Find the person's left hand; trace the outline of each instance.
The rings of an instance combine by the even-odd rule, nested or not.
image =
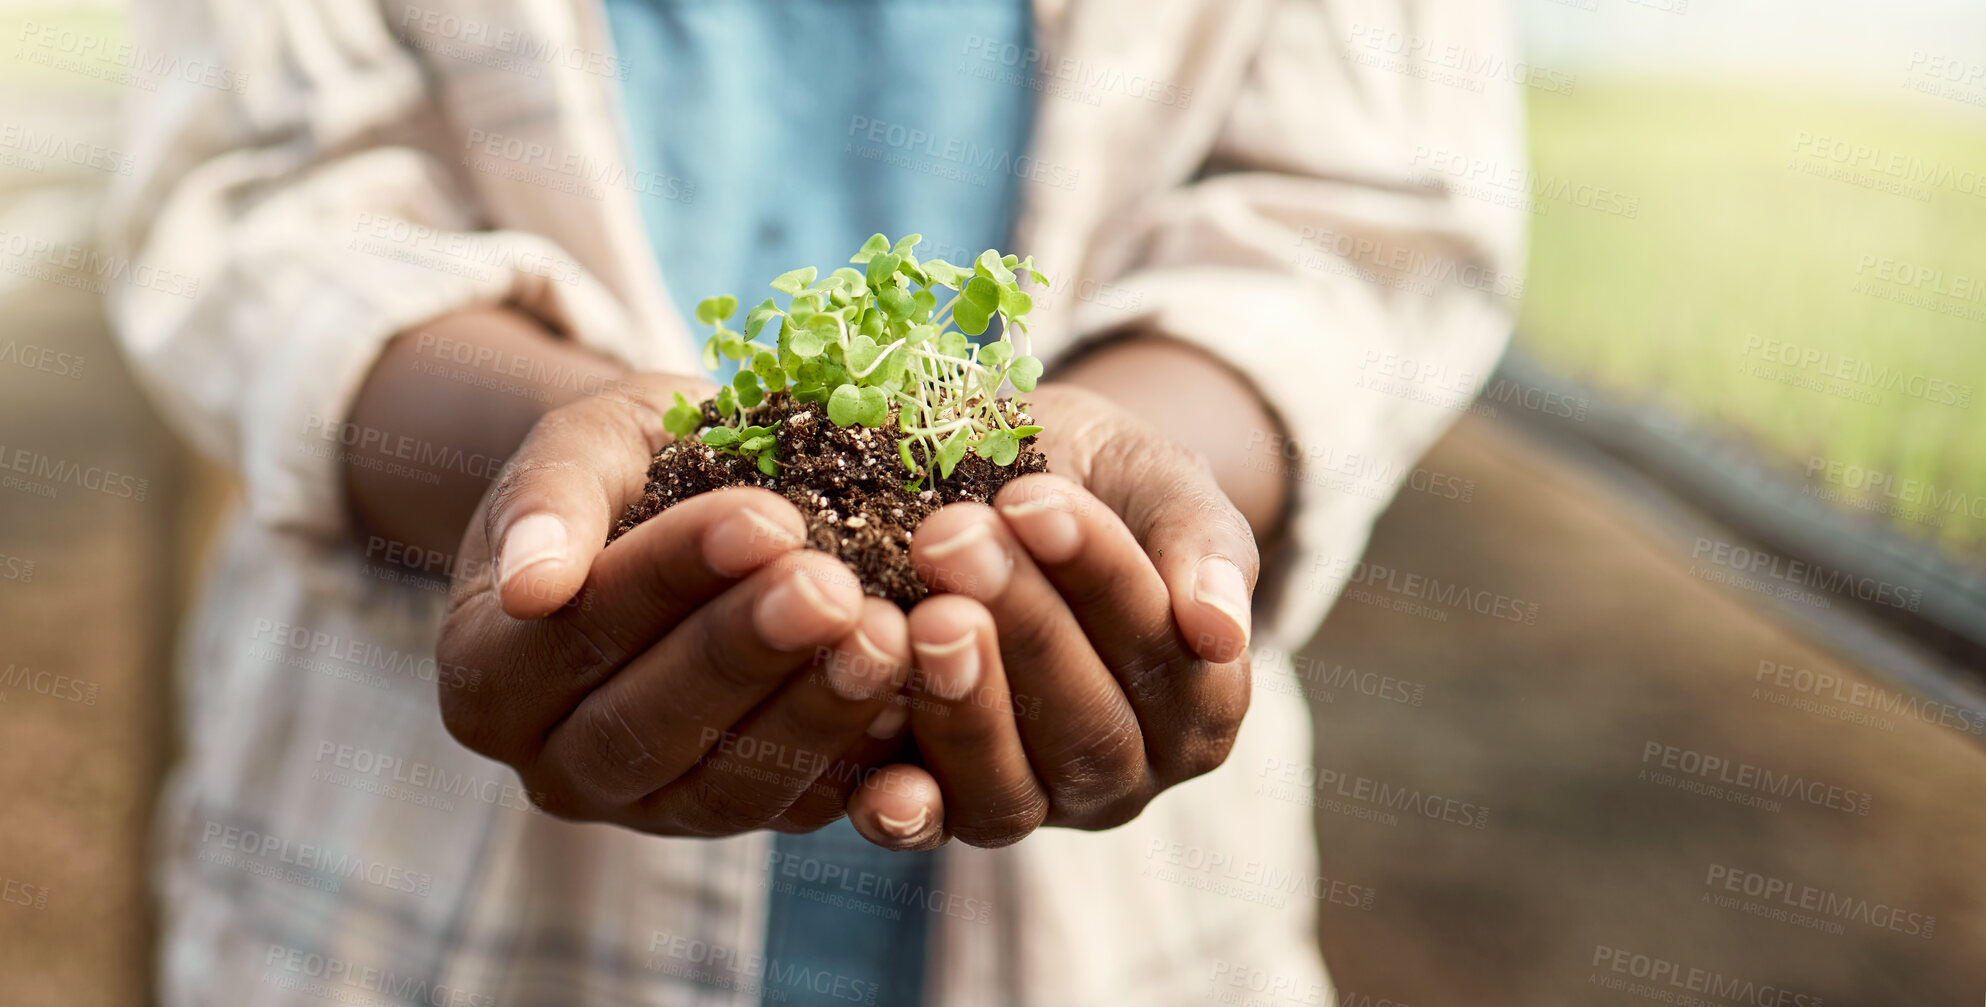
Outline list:
[[[1219,488],[1209,464],[1100,395],[1075,386],[1044,384],[1027,398],[1052,474],[1027,475],[1008,484],[989,506],[965,503],[948,506],[926,520],[914,536],[913,559],[934,593],[910,613],[910,635],[919,670],[909,686],[910,725],[923,766],[896,763],[871,775],[847,800],[850,820],[870,841],[895,849],[932,848],[954,836],[973,846],[1013,844],[1043,825],[1105,830],[1133,819],[1162,790],[1220,766],[1231,748],[1251,697],[1247,646],[1258,555],[1249,525]],[[789,818],[809,818],[810,809],[796,805]]]

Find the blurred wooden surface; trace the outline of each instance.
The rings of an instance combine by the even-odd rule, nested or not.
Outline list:
[[[7,801],[0,823],[0,1002],[27,1005],[126,1005],[150,1002],[152,922],[145,862],[150,808],[168,756],[171,647],[197,555],[212,524],[219,483],[198,473],[174,438],[162,428],[117,355],[104,321],[103,297],[131,274],[100,257],[69,269],[69,249],[93,249],[95,212],[119,162],[111,156],[65,157],[64,152],[117,149],[116,91],[7,65],[9,87],[0,93],[0,128],[6,129],[10,155],[0,173],[0,233],[47,243],[39,253],[17,240],[0,247],[0,515],[0,793]],[[93,15],[101,6],[85,3],[63,13]]]
[[[6,1004],[121,1005],[147,1002],[150,922],[143,866],[147,816],[163,762],[182,465],[179,447],[158,424],[117,360],[91,294],[46,284],[25,291],[16,285],[0,305],[9,323],[0,345],[48,347],[81,361],[80,378],[0,362],[0,439],[11,467],[26,453],[27,473],[0,467],[1,473],[56,490],[52,498],[12,483],[0,488],[0,569],[17,575],[0,581],[0,686],[0,788],[8,808],[0,820],[0,876],[11,893],[31,885],[37,906],[0,897],[0,975],[7,976]],[[107,470],[146,481],[143,501],[107,494],[61,478],[34,478],[36,464],[62,471]]]
[[[1393,570],[1446,582],[1538,605],[1533,626],[1449,608],[1445,623],[1346,597],[1309,652],[1328,683],[1350,680],[1338,667],[1391,677],[1420,690],[1420,706],[1362,695],[1348,685],[1314,690],[1318,768],[1487,808],[1483,829],[1401,815],[1391,825],[1361,817],[1372,802],[1346,801],[1317,815],[1323,869],[1377,886],[1371,912],[1324,911],[1322,941],[1349,1007],[1383,1004],[1633,1005],[1649,999],[1593,983],[1673,962],[1683,985],[1654,981],[1655,995],[1702,995],[1709,1004],[1771,1003],[1689,990],[1689,969],[1813,998],[1811,1004],[1973,1007],[1986,991],[1986,748],[1962,727],[1981,711],[1940,709],[1945,725],[1884,711],[1856,685],[1892,687],[1761,616],[1755,599],[1690,575],[1696,531],[1663,526],[1606,484],[1505,425],[1468,418],[1421,463],[1474,487],[1469,502],[1404,491],[1381,521],[1365,561]],[[1869,795],[1866,815],[1780,797],[1777,811],[1714,798],[1645,779],[1643,773],[1688,776],[1644,756],[1651,742]],[[1781,880],[1794,894],[1768,899],[1744,895],[1747,873],[1754,889]],[[1765,797],[1734,767],[1727,793]]]

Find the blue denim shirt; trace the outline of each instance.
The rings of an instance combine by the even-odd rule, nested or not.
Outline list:
[[[765,298],[771,278],[801,265],[835,269],[872,233],[925,235],[918,255],[967,262],[985,247],[1005,247],[1011,234],[1032,112],[1032,93],[1008,80],[984,77],[980,48],[1026,43],[1031,27],[1028,0],[606,0],[612,35],[628,74],[623,91],[635,169],[694,183],[693,198],[676,200],[644,192],[642,214],[671,297],[695,332],[694,307],[704,297],[733,293],[746,305]],[[761,1002],[792,1005],[915,1004],[921,1001],[936,854],[892,854],[869,845],[844,822],[812,835],[776,838],[776,862],[814,868],[772,875]]]
[[[629,73],[623,88],[636,169],[695,183],[688,200],[643,193],[642,213],[671,295],[686,318],[703,297],[732,293],[747,305],[762,299],[773,276],[799,266],[838,267],[872,233],[925,235],[919,254],[967,261],[985,248],[1005,246],[1011,235],[1032,114],[1032,92],[1005,79],[986,79],[979,47],[1029,39],[1028,0],[607,0],[612,35]]]

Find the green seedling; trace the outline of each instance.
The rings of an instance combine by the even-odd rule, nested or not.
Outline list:
[[[788,300],[783,309],[770,297],[747,311],[742,333],[726,326],[740,305],[734,296],[711,297],[698,304],[697,320],[715,328],[702,350],[704,365],[713,370],[726,358],[741,362],[738,375],[712,400],[720,422],[704,429],[702,411],[679,394],[664,423],[679,438],[698,435],[707,446],[753,458],[762,472],[777,475],[774,429],[743,425],[745,412],[773,392],[789,389],[796,400],[820,404],[835,425],[881,427],[894,415],[903,434],[897,446],[911,489],[919,489],[932,472],[946,479],[969,450],[1002,467],[1016,461],[1022,440],[1043,428],[1020,423],[1021,405],[998,394],[1009,383],[1020,392],[1032,392],[1042,372],[1041,362],[1012,342],[1015,331],[1025,340],[1032,298],[1020,288],[1024,277],[1049,286],[1031,259],[985,250],[968,268],[937,259],[918,261],[913,250],[922,238],[914,233],[895,242],[876,233],[843,266],[823,278],[813,266],[784,273],[769,285]],[[1002,322],[999,338],[975,345],[966,337],[985,334],[996,317]],[[775,344],[767,347],[754,340],[776,325]]]
[[[753,460],[762,473],[775,477],[779,471],[776,459],[776,423],[772,426],[736,426],[720,424],[703,429],[698,439],[704,444],[718,451],[740,455]],[[674,405],[664,413],[664,428],[680,439],[686,439],[696,434],[702,425],[702,411],[677,391],[674,398]],[[738,395],[731,386],[727,386],[715,399],[720,411],[737,412]],[[759,391],[746,408],[762,400],[764,394]]]

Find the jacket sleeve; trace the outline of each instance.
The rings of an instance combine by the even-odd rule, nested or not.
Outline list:
[[[1110,296],[1089,298],[1075,313],[1076,332],[1124,326],[1128,310],[1159,331],[1202,347],[1248,376],[1283,421],[1288,438],[1264,430],[1250,436],[1250,461],[1290,475],[1295,508],[1281,553],[1267,556],[1257,611],[1271,645],[1297,647],[1315,630],[1361,554],[1372,521],[1412,472],[1419,456],[1474,399],[1507,341],[1520,280],[1527,198],[1521,138],[1521,84],[1500,4],[1471,0],[1429,2],[1277,0],[1199,173],[1142,206],[1125,241]],[[1453,51],[1476,72],[1443,69]]]
[[[346,519],[339,476],[342,453],[367,444],[367,433],[345,425],[347,410],[384,343],[397,333],[454,309],[510,301],[602,352],[629,358],[636,350],[626,313],[598,282],[561,249],[533,234],[483,230],[476,206],[450,161],[446,129],[422,65],[371,4],[326,0],[142,0],[134,5],[131,36],[201,72],[164,76],[153,90],[135,90],[127,108],[127,129],[138,166],[107,199],[102,238],[107,255],[128,263],[127,277],[109,296],[117,339],[149,394],[181,435],[240,474],[251,516],[273,527],[320,537],[342,533]]]

